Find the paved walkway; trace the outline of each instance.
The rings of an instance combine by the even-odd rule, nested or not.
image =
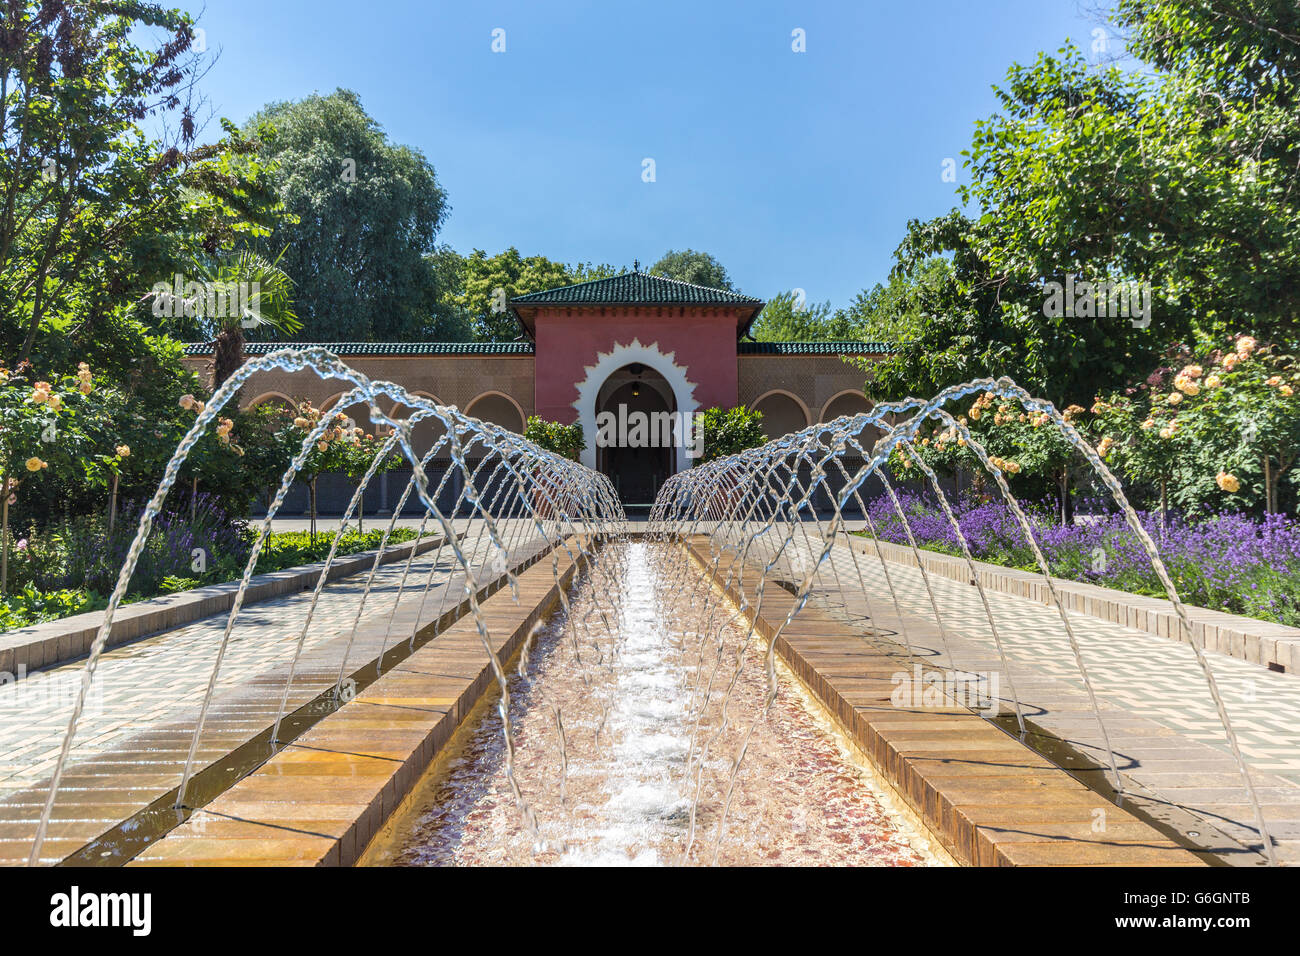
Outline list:
[[[56,819],[75,822],[77,801],[97,799],[123,772],[130,771],[134,797],[105,807],[99,820],[106,828],[132,806],[138,810],[180,782],[180,772],[228,617],[225,612],[109,651],[101,657],[94,686],[80,724],[56,809]],[[464,598],[464,576],[448,545],[413,560],[399,610],[394,611],[406,566],[402,561],[380,567],[362,610],[361,600],[368,573],[333,581],[323,590],[305,640],[303,656],[295,676],[288,710],[300,706],[335,684],[346,653],[349,674],[377,656],[381,646],[391,647],[411,637],[426,582],[432,581],[419,626],[454,608]],[[200,767],[270,726],[275,717],[313,593],[306,591],[245,607],[238,616],[222,666],[210,718],[200,745]],[[0,686],[0,861],[16,859],[31,842],[25,822],[34,820],[44,799],[43,785],[54,768],[84,664],[78,661],[41,672],[15,684]],[[518,521],[503,530],[516,562],[536,552],[544,543]],[[458,523],[471,564],[482,565],[491,549],[478,524]],[[476,576],[480,586],[504,572],[504,562],[496,561]],[[353,646],[348,650],[359,609],[363,611]]]
[[[1214,848],[1230,862],[1259,862],[1262,848],[1246,793],[1204,677],[1189,645],[1073,612],[1070,618],[1129,797],[1159,820]],[[977,587],[930,574],[943,628],[939,630],[920,570],[891,562],[888,569],[903,617],[896,615],[880,559],[838,547],[820,575],[814,599],[827,609],[868,628],[868,601],[882,632],[943,670],[958,668],[994,679],[1003,714],[1012,713],[1012,684],[1020,698],[1026,720],[1100,766],[1110,767],[1097,721],[1057,609],[991,591],[987,596],[1010,668],[1004,670]],[[1208,658],[1283,861],[1300,864],[1300,676],[1273,672],[1262,666],[1210,652]],[[811,551],[803,546],[785,566],[791,578],[806,570]],[[1076,775],[1104,787],[1098,771],[1078,770]]]

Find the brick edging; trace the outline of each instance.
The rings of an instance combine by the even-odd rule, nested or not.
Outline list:
[[[74,660],[88,652],[103,622],[104,610],[79,614],[10,631],[0,636],[0,674],[18,675]],[[230,610],[237,594],[239,581],[231,581],[162,596],[118,607],[106,647],[111,648]],[[245,595],[244,606],[313,588],[325,565],[323,561],[253,576]],[[365,571],[373,564],[376,549],[336,558],[329,571],[327,582]],[[380,564],[405,560],[414,545],[417,556],[437,547],[442,542],[442,534],[388,547]]]
[[[1205,649],[1290,673],[1300,672],[1300,629],[1191,605],[1184,605],[1192,624],[1192,638]],[[1068,610],[1182,642],[1182,627],[1170,601],[1055,577],[1051,579]],[[990,591],[1012,595],[1049,606],[1055,605],[1048,586],[1040,574],[974,561],[982,585]],[[927,571],[957,581],[972,583],[966,559],[923,548],[919,549]],[[914,568],[918,564],[910,547],[854,535],[846,535],[852,549],[873,555],[876,545],[887,560]]]
[[[1203,866],[1204,862],[1142,820],[1093,791],[1063,769],[945,694],[941,704],[895,704],[896,672],[909,667],[901,648],[889,654],[863,640],[863,636],[809,604],[788,620],[797,599],[782,587],[765,587],[759,614],[752,589],[744,615],[769,642],[781,627],[775,650],[809,691],[827,708],[845,733],[868,758],[879,775],[960,864],[984,866]],[[741,596],[726,564],[716,566],[707,536],[695,536],[682,542],[701,571],[739,605]]]
[[[305,733],[189,819],[127,864],[131,866],[262,865],[351,866],[403,801],[482,696],[496,684],[472,615],[457,622]],[[508,588],[481,602],[493,649],[502,663],[510,662],[535,624],[560,604],[560,588],[569,586],[582,560],[560,553],[557,567],[535,565],[517,576],[521,602],[517,604]],[[324,803],[328,813],[314,809]]]

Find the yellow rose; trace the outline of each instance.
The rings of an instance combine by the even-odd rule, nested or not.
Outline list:
[[[130,456],[131,450],[129,446],[125,444],[123,444],[116,447],[116,454],[121,458],[126,458]]]
[[[48,467],[47,463],[36,457],[28,458],[25,464],[26,468],[29,472],[37,472]]]
[[[1216,477],[1216,483],[1221,490],[1231,493],[1236,493],[1240,488],[1240,482],[1238,478],[1231,474],[1220,471]]]
[[[1223,365],[1226,370],[1232,370],[1241,358],[1238,354],[1234,352],[1225,356],[1223,360]]]
[[[1183,369],[1180,375],[1192,379],[1199,378],[1203,373],[1202,367],[1198,365],[1189,365]]]
[[[1182,400],[1183,396],[1181,392],[1171,392],[1167,399],[1169,405],[1178,405]]]
[[[1250,336],[1243,336],[1236,342],[1236,351],[1242,358],[1246,358],[1254,351],[1257,346],[1257,340]]]
[[[1219,375],[1212,374],[1206,378],[1205,383],[1206,387],[1210,388],[1214,388],[1218,387],[1222,384]]]
[[[1293,388],[1289,385],[1284,384],[1279,387],[1279,391],[1283,396],[1290,397],[1293,393]]]

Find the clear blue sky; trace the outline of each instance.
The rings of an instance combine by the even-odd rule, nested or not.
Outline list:
[[[1086,50],[1096,23],[1077,0],[865,0],[854,2],[692,0],[688,2],[396,2],[385,0],[210,0],[199,22],[220,59],[202,86],[217,114],[242,122],[265,103],[351,87],[394,141],[418,147],[432,161],[453,208],[441,238],[463,253],[477,247],[495,253],[509,246],[562,261],[651,263],[669,248],[696,248],[717,255],[741,290],[763,298],[799,286],[812,300],[844,305],[861,289],[885,278],[907,219],[941,214],[955,204],[954,187],[940,178],[944,157],[957,158],[969,144],[974,121],[995,110],[993,90],[1013,61],[1030,62],[1039,50],[1056,50],[1068,36]],[[505,29],[506,53],[491,52],[493,29]],[[642,160],[655,159],[657,182],[642,182]],[[795,27],[806,31],[806,53],[790,50]]]

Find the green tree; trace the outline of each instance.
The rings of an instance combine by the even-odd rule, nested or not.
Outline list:
[[[571,284],[569,270],[565,265],[542,256],[525,257],[513,246],[494,256],[488,256],[484,250],[476,249],[463,260],[463,282],[455,300],[469,317],[476,338],[481,341],[507,342],[519,339],[524,333],[509,310],[508,301],[513,297]]]
[[[792,291],[776,295],[768,301],[750,328],[749,334],[756,341],[841,341],[853,339],[856,331],[845,312],[833,310],[829,302],[803,304],[797,293]]]
[[[264,231],[276,205],[263,166],[249,157],[256,147],[226,123],[224,139],[209,145],[196,145],[197,126],[186,104],[204,62],[192,48],[192,18],[144,2],[102,3],[13,2],[0,15],[0,143],[6,160],[0,166],[0,348],[17,362],[30,358],[41,368],[67,367],[77,353],[106,352],[105,366],[128,369],[148,352],[148,327],[130,319],[128,304],[203,246],[213,251],[236,237]],[[167,128],[160,141],[147,138],[141,124],[150,117]],[[138,39],[162,34],[157,45]]]
[[[929,222],[912,221],[898,250],[895,276],[910,286],[907,295],[917,320],[912,336],[896,342],[897,351],[882,364],[860,359],[851,360],[872,376],[868,388],[876,400],[935,393],[948,386],[980,377],[1009,375],[1019,384],[1062,408],[1090,401],[1100,384],[1119,386],[1151,365],[1154,353],[1149,349],[1129,351],[1120,341],[1132,324],[1129,319],[1098,321],[1044,315],[1044,287],[1036,278],[999,271],[980,249],[988,226],[956,211]],[[947,271],[933,271],[934,257],[947,255],[950,265]]]
[[[581,423],[575,423],[567,426],[555,421],[549,421],[534,415],[528,418],[524,434],[524,438],[540,447],[563,457],[577,460],[579,454],[586,448],[586,444]]]
[[[1300,118],[1297,108],[1297,8],[1268,0],[1229,3],[1218,0],[1125,0],[1119,5],[1116,22],[1133,36],[1132,51],[1150,60],[1155,72],[1094,68],[1073,46],[1012,68],[999,90],[999,112],[979,123],[967,159],[970,182],[958,191],[971,216],[956,212],[926,223],[912,222],[898,254],[898,273],[909,279],[935,254],[952,260],[952,279],[922,296],[920,332],[880,372],[876,388],[891,395],[939,387],[979,374],[1008,374],[1061,405],[1087,401],[1097,388],[1118,388],[1155,364],[1166,347],[1197,333],[1222,337],[1229,331],[1252,331],[1264,341],[1294,342],[1300,293]],[[1148,306],[1138,320],[1087,304],[1053,314],[1051,284],[1075,280],[1091,283],[1114,282],[1139,287]]]
[[[917,263],[915,268],[907,271],[895,270],[884,284],[878,283],[869,290],[860,291],[844,312],[844,321],[855,337],[865,341],[888,343],[905,342],[923,336],[928,319],[923,303],[936,301],[938,291],[951,281],[952,267],[948,259],[938,256]]]
[[[378,123],[366,113],[356,93],[341,89],[327,96],[313,95],[297,102],[272,103],[246,124],[246,130],[261,137],[261,158],[276,165],[275,185],[288,214],[263,244],[262,251],[285,250],[279,266],[293,279],[297,309],[314,338],[327,341],[442,338],[436,238],[451,206],[430,162],[416,149],[391,143]]]
[[[702,420],[703,436],[703,454],[695,461],[696,465],[735,454],[750,448],[761,446],[768,441],[761,425],[762,413],[742,406],[728,409],[713,407],[704,411]]]
[[[726,270],[719,261],[710,254],[689,249],[678,251],[668,250],[647,272],[694,284],[731,291],[733,287]]]
[[[211,264],[195,260],[193,273],[201,280],[179,293],[165,282],[158,283],[150,294],[154,313],[195,319],[193,325],[204,339],[212,339],[214,353],[210,389],[215,392],[244,362],[244,330],[266,330],[290,336],[303,328],[294,311],[291,279],[278,264],[251,250],[245,250]]]
[[[525,257],[513,246],[491,257],[484,250],[476,249],[468,256],[458,260],[459,285],[451,300],[470,325],[476,340],[503,342],[518,340],[524,333],[509,310],[508,302],[513,297],[608,277],[625,271],[606,264],[579,263],[571,266],[540,255]]]

